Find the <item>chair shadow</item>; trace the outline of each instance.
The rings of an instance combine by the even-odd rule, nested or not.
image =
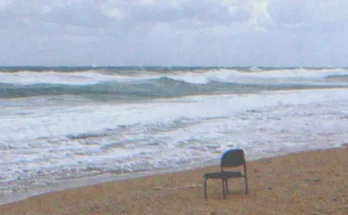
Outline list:
[[[204,199],[206,200],[210,200],[208,199],[215,200],[222,200],[240,199],[244,198],[249,197],[249,195],[245,195],[244,190],[245,189],[230,189],[228,193],[226,195],[227,198],[225,199],[221,196],[221,191],[219,191],[218,189],[215,191],[212,190],[209,194],[209,198]],[[251,191],[252,191],[252,189],[248,190]]]

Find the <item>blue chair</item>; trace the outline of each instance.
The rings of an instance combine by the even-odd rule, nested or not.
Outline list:
[[[244,182],[245,184],[244,188],[245,194],[248,194],[247,170],[246,165],[246,159],[245,161],[244,151],[241,149],[233,149],[226,151],[222,156],[220,166],[222,171],[218,172],[213,172],[204,174],[204,197],[207,198],[207,180],[210,179],[220,179],[222,182],[222,190],[223,198],[225,199],[227,195],[228,191],[228,179],[233,178],[244,178]],[[238,167],[243,165],[244,173],[243,175],[242,172],[238,171],[225,171],[225,168],[229,168]]]

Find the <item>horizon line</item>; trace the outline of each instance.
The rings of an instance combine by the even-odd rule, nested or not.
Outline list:
[[[0,68],[299,68],[297,69],[306,68],[348,68],[348,66],[249,66],[222,66],[192,65],[188,66],[182,65],[174,65],[170,66],[158,65],[125,65],[121,66],[113,65],[50,65],[52,66],[46,65],[0,65]]]

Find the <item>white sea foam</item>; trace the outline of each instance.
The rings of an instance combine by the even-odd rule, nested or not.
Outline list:
[[[131,72],[128,74],[107,73],[96,70],[90,70],[82,72],[61,72],[51,71],[41,72],[23,71],[7,73],[5,72],[0,72],[0,83],[28,85],[35,84],[54,84],[77,85],[88,85],[106,82],[136,82],[150,80],[155,80],[164,77],[187,82],[193,84],[205,84],[212,81],[227,82],[244,83],[252,81],[257,82],[268,80],[273,81],[316,81],[329,76],[340,75],[348,75],[348,69],[306,69],[300,68],[298,69],[259,70],[251,70],[249,71],[233,69],[214,69],[198,71],[178,71],[167,74],[161,72],[141,73]]]
[[[176,80],[181,80],[189,83],[198,84],[205,84],[211,81],[227,82],[242,83],[256,83],[262,81],[278,81],[316,81],[329,76],[338,75],[348,75],[348,69],[304,69],[300,68],[298,69],[288,69],[266,70],[253,70],[248,72],[246,71],[239,71],[235,69],[221,69],[208,71],[201,73],[191,72],[187,72],[180,74],[166,76]]]
[[[88,85],[111,81],[117,81],[121,82],[130,80],[135,79],[130,76],[113,75],[96,71],[72,72],[61,72],[51,71],[41,72],[23,71],[19,71],[21,72],[3,73],[0,72],[0,83],[13,84],[29,85],[36,84],[54,84],[77,85]]]

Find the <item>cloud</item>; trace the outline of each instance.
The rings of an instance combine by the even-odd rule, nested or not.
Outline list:
[[[268,10],[273,20],[281,24],[290,25],[298,25],[316,18],[315,14],[320,8],[317,1],[311,0],[294,0],[290,1],[286,0],[271,0],[268,5]]]
[[[333,0],[329,1],[323,0],[294,0],[290,1],[286,0],[270,0],[268,3],[268,11],[273,21],[273,22],[277,24],[279,29],[284,29],[288,28],[292,30],[297,30],[309,32],[320,31],[324,32],[329,30],[342,31],[347,31],[348,12],[348,2],[341,0]]]
[[[139,1],[122,1],[110,0],[102,3],[102,12],[107,16],[121,20],[136,21],[140,23],[144,22],[149,23],[168,22],[168,23],[184,21],[193,23],[207,23],[222,24],[227,22],[244,21],[248,18],[248,12],[244,10],[241,10],[237,7],[233,8],[219,1],[205,0],[187,0],[165,1],[145,0]]]
[[[5,8],[9,3],[10,5],[10,1],[8,0],[0,0],[0,10]]]
[[[275,65],[314,62],[329,64],[341,64],[345,61],[342,56],[347,56],[348,44],[345,38],[348,32],[348,1],[344,0],[198,0],[63,0],[56,1],[38,0],[0,0],[0,48],[0,64],[98,64],[121,65],[182,64],[189,65],[210,64],[219,65],[262,64]],[[325,57],[327,55],[335,57]]]
[[[105,27],[108,23],[109,20],[108,17],[104,16],[99,9],[96,4],[89,3],[81,2],[75,2],[74,4],[70,4],[66,6],[61,6],[54,9],[51,7],[41,8],[41,15],[36,19],[46,22],[59,24],[64,25],[73,25],[85,27],[100,28]]]
[[[0,8],[3,4],[3,10],[6,9],[2,14],[17,20],[30,20],[41,23],[47,22],[61,24],[61,27],[72,25],[77,25],[87,27],[94,27],[107,30],[114,28],[109,26],[119,27],[136,28],[146,26],[154,26],[160,24],[165,24],[180,28],[188,28],[207,27],[216,28],[216,26],[233,26],[250,31],[260,31],[277,30],[299,28],[311,30],[320,29],[325,25],[327,30],[331,26],[338,26],[334,22],[346,25],[347,17],[348,3],[342,0],[334,0],[330,1],[318,0],[240,0],[172,0],[168,1],[156,0],[131,0],[127,1],[119,0],[73,0],[49,1],[41,0],[15,1],[0,0]],[[5,23],[6,19],[0,22]]]

